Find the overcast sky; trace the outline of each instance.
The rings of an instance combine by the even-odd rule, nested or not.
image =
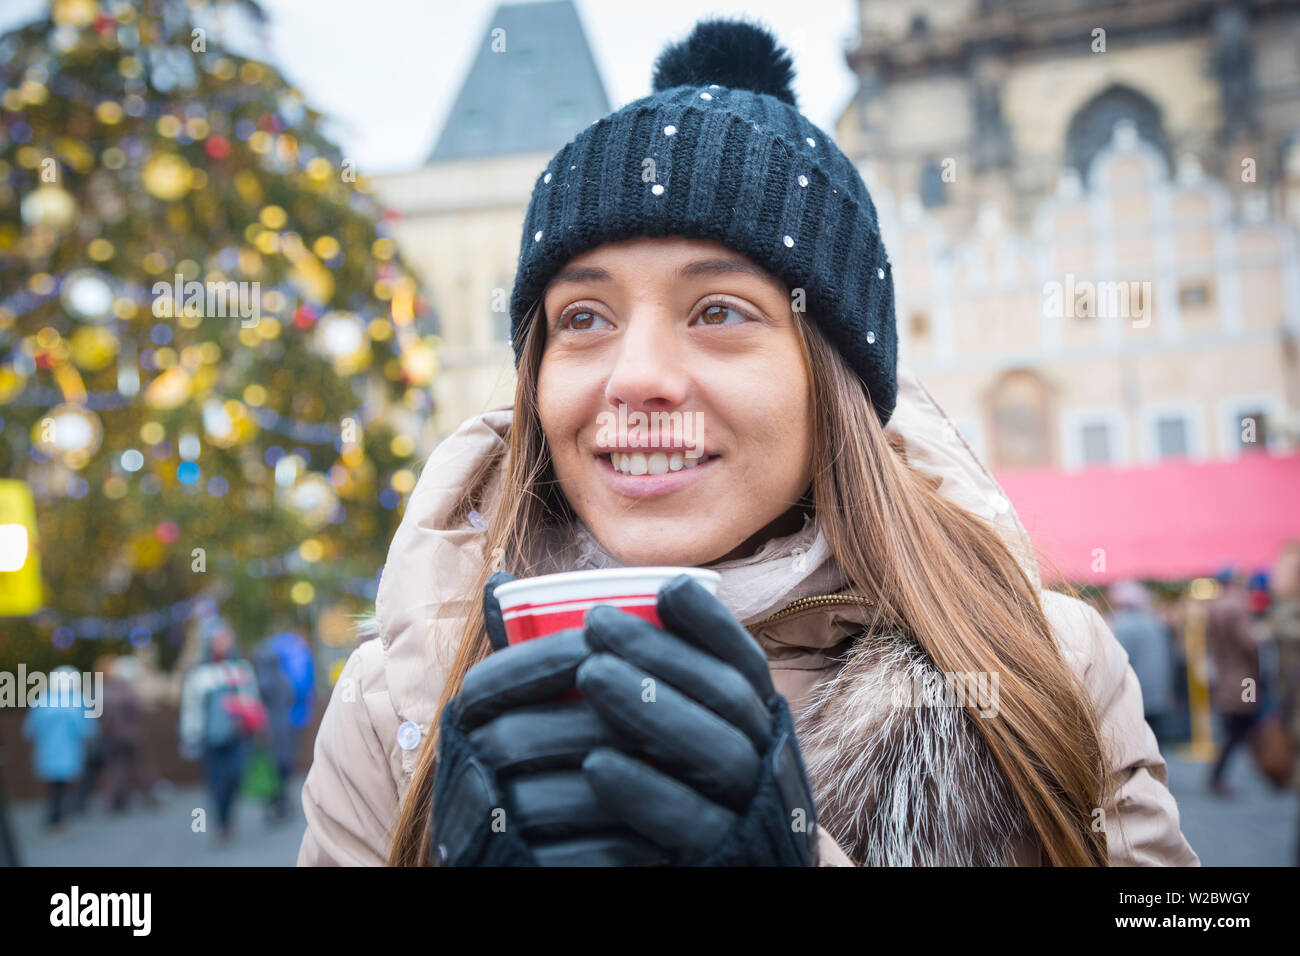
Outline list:
[[[417,166],[429,153],[498,4],[489,0],[260,0],[271,19],[271,60],[306,93],[311,105],[332,117],[328,133],[365,172],[385,172]],[[718,0],[705,7],[696,0],[655,0],[646,4],[622,0],[575,0],[613,108],[649,93],[652,61],[666,43],[685,37],[695,21],[709,15],[743,15],[766,24],[793,55],[796,72],[795,90],[802,110],[818,125],[829,130],[852,95],[856,81],[844,61],[843,46],[857,26],[854,0]],[[0,30],[5,30],[43,11],[45,0],[5,0],[0,15]]]

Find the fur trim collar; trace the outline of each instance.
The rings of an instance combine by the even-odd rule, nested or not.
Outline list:
[[[900,634],[867,637],[853,643],[836,675],[816,688],[797,719],[799,741],[818,809],[818,822],[857,864],[875,866],[1015,866],[1017,849],[1029,832],[1028,819],[980,733],[971,724],[974,718],[964,706],[944,705],[944,677],[919,645]],[[919,687],[938,691],[916,693]]]

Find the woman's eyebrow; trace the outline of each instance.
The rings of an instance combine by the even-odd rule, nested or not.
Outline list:
[[[610,273],[598,267],[575,267],[558,272],[547,284],[543,291],[543,295],[556,285],[568,282],[607,282],[612,280]]]
[[[782,283],[766,270],[745,260],[728,258],[707,258],[693,261],[685,264],[678,270],[676,278],[680,280],[728,274],[748,274],[768,284],[783,288]],[[610,282],[613,278],[609,272],[599,267],[576,267],[558,272],[547,285],[545,292],[556,285],[566,282]]]
[[[750,275],[768,284],[784,288],[782,283],[766,270],[744,259],[722,258],[711,258],[692,261],[682,266],[678,271],[677,278],[682,279],[730,274],[745,274]]]

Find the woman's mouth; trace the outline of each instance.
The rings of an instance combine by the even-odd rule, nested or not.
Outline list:
[[[649,498],[668,494],[701,480],[714,471],[720,456],[708,454],[698,454],[688,457],[683,451],[615,452],[595,454],[598,470],[607,487],[618,495],[635,498]]]

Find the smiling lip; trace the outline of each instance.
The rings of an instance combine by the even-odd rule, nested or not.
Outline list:
[[[595,455],[598,470],[607,486],[617,494],[637,498],[649,498],[669,494],[700,480],[710,473],[718,460],[717,456],[703,458],[697,466],[657,475],[648,474],[639,476],[625,475],[614,468],[607,454],[599,454]]]

